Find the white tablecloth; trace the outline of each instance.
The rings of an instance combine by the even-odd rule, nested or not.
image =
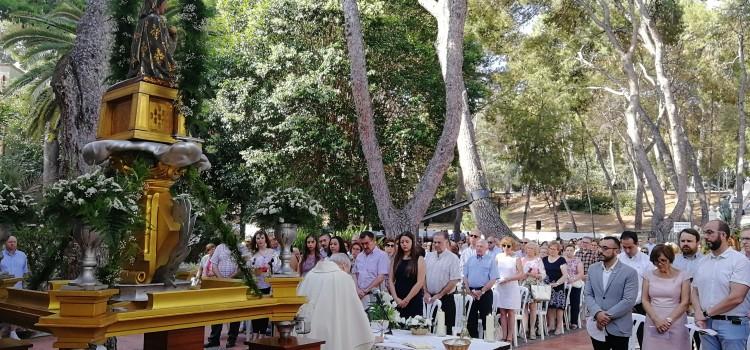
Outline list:
[[[374,345],[372,350],[409,350],[413,349],[403,344],[405,343],[418,344],[428,344],[437,350],[441,350],[445,348],[442,344],[442,340],[452,338],[451,336],[445,337],[440,337],[429,335],[418,336],[409,334],[401,334],[399,331],[399,334],[391,335],[386,335],[385,341]],[[469,348],[471,350],[501,350],[510,349],[510,343],[500,341],[496,341],[491,343],[480,339],[473,339]]]

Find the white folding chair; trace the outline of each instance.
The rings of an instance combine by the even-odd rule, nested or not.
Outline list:
[[[524,320],[526,316],[526,309],[529,302],[529,293],[527,288],[521,286],[520,290],[521,296],[521,308],[515,312],[515,317],[513,325],[514,327],[514,331],[513,346],[516,347],[519,345],[517,340],[519,336],[523,336],[524,342],[528,342],[526,334],[525,324]]]
[[[464,295],[462,299],[462,294],[454,294],[456,310],[455,326],[466,326],[467,316],[472,304],[474,300],[470,295]],[[466,314],[464,313],[464,309],[466,310]]]
[[[440,309],[442,304],[440,300],[436,300],[432,303],[427,304],[423,302],[423,317],[426,319],[431,320],[431,327],[430,332],[434,332],[437,320],[437,317],[435,316],[435,312]]]
[[[537,326],[540,330],[541,340],[545,340],[545,334],[547,331],[547,323],[546,318],[548,310],[549,305],[549,301],[537,301]]]
[[[690,349],[694,349],[695,344],[694,343],[694,337],[695,329],[691,329],[693,328],[689,329]],[[694,324],[695,322],[695,318],[691,316],[688,316],[687,319],[687,324]]]
[[[564,311],[564,327],[562,328],[570,330],[570,325],[571,327],[570,321],[571,317],[570,312],[571,312],[570,303],[570,299],[572,288],[572,286],[568,284],[565,284],[565,291],[566,297]]]
[[[629,345],[628,350],[634,350],[639,348],[638,338],[637,335],[637,331],[641,324],[645,323],[645,316],[640,314],[632,313],[633,325],[632,331],[629,340]]]

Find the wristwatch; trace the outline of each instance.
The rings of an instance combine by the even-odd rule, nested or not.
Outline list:
[[[710,316],[709,316],[707,311],[705,310],[703,310],[703,316],[706,318],[710,318]]]

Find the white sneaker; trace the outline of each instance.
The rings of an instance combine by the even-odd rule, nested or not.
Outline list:
[[[9,337],[12,339],[16,340],[20,340],[20,339],[15,331],[11,331]]]

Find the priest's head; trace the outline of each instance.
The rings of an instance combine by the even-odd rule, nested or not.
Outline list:
[[[348,256],[347,254],[341,253],[335,253],[331,257],[327,258],[332,262],[336,263],[343,272],[350,273],[351,265],[351,261]]]

